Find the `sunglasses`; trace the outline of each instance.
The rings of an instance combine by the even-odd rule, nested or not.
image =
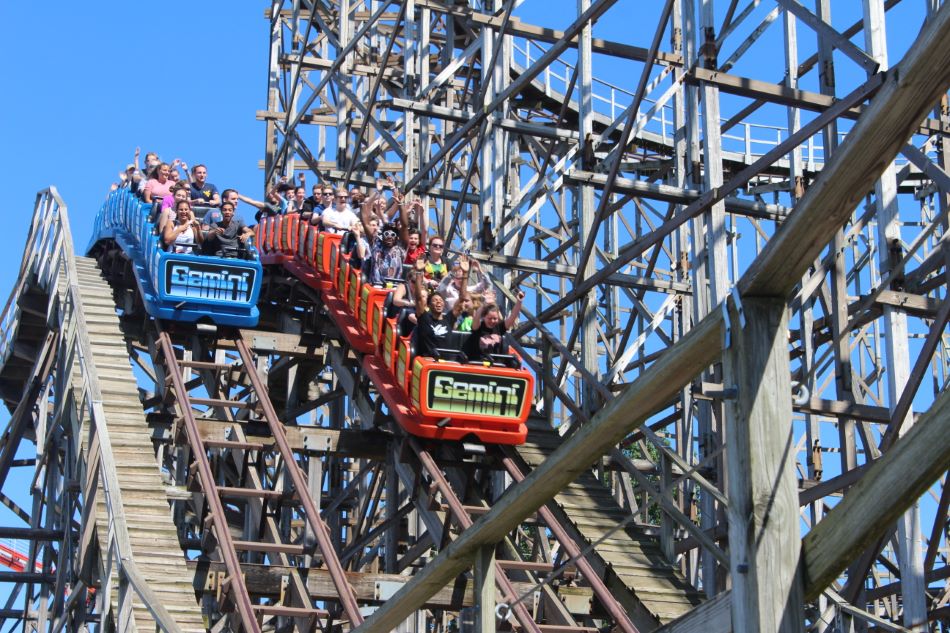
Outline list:
[[[444,245],[442,244],[431,244],[429,245],[433,248],[438,248],[440,249],[444,247]]]
[[[382,232],[382,237],[385,238],[395,238],[397,235],[394,231],[388,230]]]

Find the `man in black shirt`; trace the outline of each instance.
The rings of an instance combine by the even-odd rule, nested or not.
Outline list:
[[[234,205],[230,202],[224,202],[221,207],[221,219],[211,224],[209,231],[205,234],[204,243],[206,252],[220,256],[235,255],[240,251],[246,250],[246,243],[255,233],[240,219],[234,219]]]

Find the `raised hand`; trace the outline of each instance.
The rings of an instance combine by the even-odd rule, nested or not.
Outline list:
[[[471,263],[467,255],[462,255],[459,260],[459,266],[462,271],[467,276],[471,268]]]
[[[424,272],[426,266],[426,262],[421,256],[415,260],[414,266],[416,271],[420,272]]]

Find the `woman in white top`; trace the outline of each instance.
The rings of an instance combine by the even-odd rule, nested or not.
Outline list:
[[[176,219],[166,224],[163,234],[163,240],[167,250],[177,253],[190,253],[195,252],[195,247],[201,243],[203,238],[200,228],[200,222],[195,218],[189,200],[177,201],[175,206],[176,214]]]

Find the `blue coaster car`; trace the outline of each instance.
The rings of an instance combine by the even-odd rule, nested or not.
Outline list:
[[[253,248],[249,245],[249,259],[165,252],[150,217],[152,206],[138,199],[127,189],[120,189],[111,193],[96,218],[88,252],[102,240],[113,239],[130,259],[147,312],[155,318],[187,322],[205,322],[223,326],[254,327],[260,318],[257,305],[262,279],[262,267]]]

